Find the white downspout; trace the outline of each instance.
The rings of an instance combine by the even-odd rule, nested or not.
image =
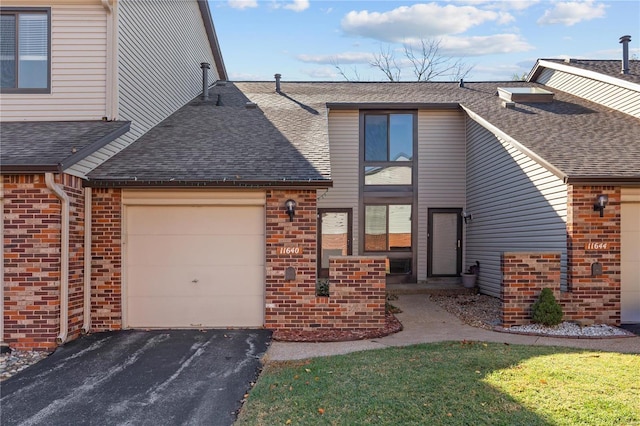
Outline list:
[[[60,345],[65,343],[68,337],[68,305],[69,283],[69,223],[70,219],[69,210],[70,203],[69,198],[62,188],[55,183],[53,173],[47,172],[45,175],[45,182],[47,186],[61,202],[61,243],[60,262],[61,266],[60,287],[60,333],[56,339],[56,343]]]
[[[119,31],[118,16],[118,9],[117,0],[101,0],[102,5],[107,13],[107,17],[106,40],[107,44],[106,59],[106,116],[107,120],[117,120],[119,113],[119,96],[118,87],[119,83],[118,68],[118,35]]]
[[[2,217],[0,220],[0,239],[2,242],[2,251],[0,254],[0,348],[3,354],[7,346],[4,342],[4,316],[5,312],[4,307],[4,240],[4,182],[0,176],[0,209],[2,209]]]
[[[85,187],[84,192],[85,197],[84,204],[85,208],[84,223],[84,312],[83,316],[84,320],[82,328],[82,332],[86,334],[91,331],[91,279],[92,249],[91,251],[92,237],[91,229],[92,223],[92,193],[91,188]]]

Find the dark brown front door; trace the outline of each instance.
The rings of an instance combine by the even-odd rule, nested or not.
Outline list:
[[[318,277],[329,277],[329,257],[333,256],[352,255],[352,209],[318,209],[318,249],[317,251]]]

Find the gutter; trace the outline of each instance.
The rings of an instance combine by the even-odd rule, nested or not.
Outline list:
[[[105,180],[97,179],[83,182],[85,187],[102,188],[176,188],[182,188],[186,187],[195,188],[226,188],[259,189],[291,189],[308,187],[312,189],[317,188],[329,188],[333,186],[333,181],[329,180],[287,181],[289,180],[273,181],[242,181],[219,179],[221,180],[203,181],[171,180],[140,180],[134,179],[120,180],[116,179],[112,180]]]
[[[69,213],[70,201],[68,196],[61,187],[55,183],[53,173],[46,172],[45,175],[45,181],[47,188],[51,190],[61,203],[62,216],[61,221],[61,243],[60,262],[61,266],[60,287],[60,333],[56,339],[56,343],[60,345],[65,343],[68,337],[68,310],[69,288],[69,224],[70,220]]]
[[[84,203],[84,273],[84,308],[82,332],[87,335],[91,330],[91,275],[92,253],[91,249],[92,237],[91,229],[92,221],[92,189],[85,186],[84,191],[85,198]]]

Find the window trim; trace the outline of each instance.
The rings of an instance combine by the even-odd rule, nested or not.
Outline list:
[[[4,88],[0,87],[0,93],[7,94],[51,94],[51,72],[52,66],[51,57],[51,36],[52,32],[51,23],[51,7],[0,7],[0,14],[12,14],[17,16],[22,13],[46,13],[47,17],[47,87],[43,88],[22,88],[18,87],[10,88]],[[16,56],[16,71],[18,66],[18,59]]]

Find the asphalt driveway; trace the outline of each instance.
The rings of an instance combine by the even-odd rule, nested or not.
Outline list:
[[[169,330],[127,331],[90,335],[67,344],[42,361],[2,383],[0,402],[1,409],[0,422],[3,426],[22,424],[29,425],[89,425],[232,425],[244,395],[259,373],[261,356],[267,351],[271,333],[265,330]]]

